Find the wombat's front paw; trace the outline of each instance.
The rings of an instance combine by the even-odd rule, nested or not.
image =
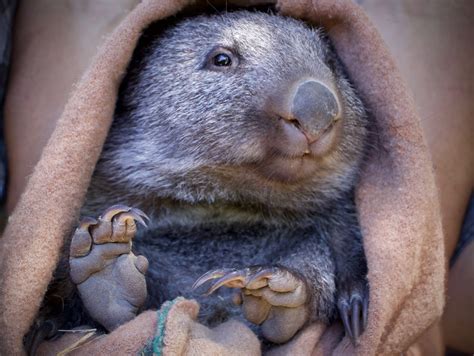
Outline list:
[[[200,277],[195,283],[193,288],[197,288],[210,280],[214,280],[206,292],[207,296],[223,286],[242,289],[242,310],[246,319],[255,324],[262,325],[263,336],[270,341],[277,343],[282,343],[288,340],[305,324],[308,319],[307,294],[306,285],[301,279],[285,269],[277,267],[266,267],[256,266],[240,270],[230,269],[213,270]]]
[[[147,294],[145,275],[149,263],[144,256],[136,256],[131,252],[132,240],[136,231],[135,220],[144,225],[145,214],[137,209],[116,205],[106,210],[98,220],[87,218],[83,219],[73,235],[70,248],[70,274],[72,281],[76,284],[83,303],[92,318],[110,331],[133,318],[145,301]]]

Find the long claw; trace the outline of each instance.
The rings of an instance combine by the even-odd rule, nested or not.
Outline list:
[[[110,242],[126,242],[132,239],[136,231],[136,226],[135,221],[144,226],[148,227],[144,219],[146,216],[142,211],[136,208],[132,208],[121,204],[119,205],[114,205],[105,210],[105,211],[98,219],[97,226],[93,226],[92,233],[93,239],[96,244],[102,244]],[[133,219],[133,223],[129,221]]]
[[[126,213],[122,213],[118,215],[117,220],[117,221],[121,223],[125,223],[127,220],[131,219],[135,220],[140,223],[140,224],[146,228],[147,226],[146,222],[144,220],[141,215],[139,215],[130,210],[130,212]]]
[[[114,205],[108,208],[99,219],[99,220],[106,221],[110,222],[117,214],[129,212],[132,208],[129,207],[121,204],[117,204],[119,205]]]
[[[209,271],[204,274],[195,281],[192,287],[193,291],[194,290],[198,288],[207,282],[213,279],[220,278],[229,273],[235,271],[235,269],[225,268],[221,269],[218,269]]]
[[[355,346],[361,333],[360,325],[361,323],[360,312],[361,300],[358,298],[355,299],[354,298],[351,304],[352,304],[351,316],[352,328],[352,332],[353,336],[352,341]]]
[[[351,340],[353,340],[353,336],[350,323],[349,321],[348,308],[349,310],[347,303],[343,302],[339,304],[339,313],[343,323],[346,334],[348,335]]]
[[[241,288],[245,287],[246,283],[246,278],[248,274],[245,270],[237,270],[239,271],[234,271],[227,274],[213,283],[209,289],[205,293],[206,297],[221,287],[225,285],[232,288]]]
[[[265,268],[260,271],[254,274],[248,281],[249,284],[254,281],[258,279],[265,278],[269,278],[276,273],[276,268]]]
[[[251,289],[258,289],[264,287],[268,284],[267,282],[270,277],[275,274],[276,270],[275,268],[263,268],[263,269],[259,271],[252,275],[251,273],[251,277],[247,280],[247,287]],[[263,279],[265,281],[259,281]]]
[[[135,217],[136,220],[145,227],[147,227],[147,222],[151,221],[150,220],[150,218],[141,210],[137,208],[132,208],[130,211]]]

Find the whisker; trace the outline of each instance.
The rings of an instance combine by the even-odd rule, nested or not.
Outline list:
[[[211,0],[206,0],[206,3],[218,14],[220,14],[220,11],[209,1]]]

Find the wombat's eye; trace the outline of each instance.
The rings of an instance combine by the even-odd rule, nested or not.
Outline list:
[[[230,69],[234,68],[238,65],[239,61],[239,57],[231,50],[225,47],[219,46],[208,53],[206,57],[206,61],[203,66],[203,69],[214,71],[226,71]]]
[[[216,55],[215,55],[213,59],[213,62],[215,66],[221,66],[219,67],[226,66],[231,66],[232,64],[232,60],[229,55],[228,55],[224,53],[220,53]]]

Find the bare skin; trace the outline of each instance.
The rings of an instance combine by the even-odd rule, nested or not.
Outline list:
[[[433,159],[440,193],[447,262],[451,256],[457,243],[463,216],[474,184],[473,140],[472,142],[474,104],[472,100],[474,96],[472,58],[474,54],[472,17],[474,8],[469,0],[460,1],[450,4],[440,1],[430,2],[430,5],[407,1],[382,3],[369,0],[360,2],[375,23],[398,62],[402,73],[413,92],[420,111],[424,130]],[[9,163],[10,183],[8,193],[8,212],[12,211],[37,160],[42,149],[53,129],[73,84],[87,65],[99,41],[117,19],[124,15],[124,9],[129,9],[134,1],[124,1],[119,7],[115,3],[106,9],[89,8],[77,16],[83,17],[95,15],[93,22],[79,26],[96,29],[94,33],[80,31],[71,26],[74,18],[73,10],[65,8],[58,15],[66,21],[51,21],[51,12],[34,10],[33,5],[40,2],[24,1],[19,8],[13,46],[13,64],[6,101],[5,114],[5,125]],[[448,295],[453,302],[446,309],[444,338],[447,344],[459,350],[473,351],[472,339],[467,332],[474,329],[474,313],[465,313],[472,310],[472,284],[465,281],[474,279],[474,267],[468,262],[474,260],[474,249],[471,245],[461,255],[455,267],[450,271]],[[52,34],[73,34],[75,30],[88,38],[81,41],[72,41],[67,38],[51,41]],[[50,51],[64,56],[62,61],[50,61]],[[24,41],[32,31],[36,33],[37,41]],[[19,96],[23,97],[21,107],[16,105]],[[105,11],[111,17],[105,17],[97,14]],[[457,324],[452,320],[464,320]]]

